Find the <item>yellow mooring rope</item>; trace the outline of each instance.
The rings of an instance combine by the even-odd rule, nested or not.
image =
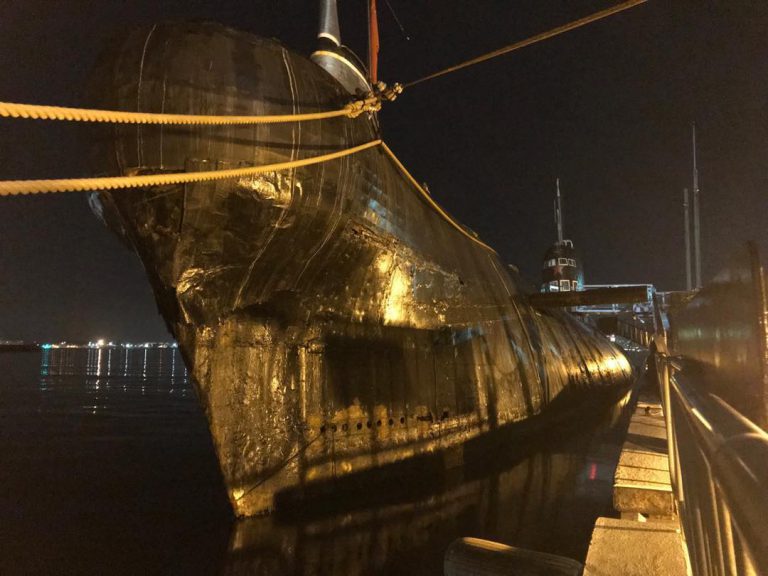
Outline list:
[[[467,230],[467,229],[457,222],[434,201],[429,193],[418,182],[410,173],[386,144],[382,140],[381,145],[385,153],[395,165],[405,178],[421,195],[424,200],[439,214],[443,217],[443,219],[463,235],[496,255],[496,251]]]
[[[264,173],[307,166],[333,160],[354,154],[381,144],[381,140],[377,139],[357,146],[331,153],[302,159],[259,166],[225,170],[129,176],[68,179],[38,180],[0,181],[0,196],[7,196],[84,191],[109,190],[179,184],[246,177]]]
[[[249,116],[168,114],[73,108],[53,106],[0,102],[0,117],[48,120],[111,123],[181,125],[244,125],[314,121],[344,116],[354,118],[365,112],[377,112],[381,106],[380,98],[370,97],[360,100],[356,100],[337,110],[297,114]]]
[[[39,194],[123,189],[169,185],[247,177],[263,173],[302,167],[338,159],[380,145],[406,179],[421,195],[424,200],[454,228],[475,243],[490,251],[496,252],[459,224],[439,206],[411,175],[394,154],[381,140],[377,139],[361,145],[331,153],[297,160],[239,169],[161,174],[63,179],[0,181],[0,197]],[[380,109],[382,96],[375,94],[363,99],[357,100],[338,110],[314,113],[264,116],[221,116],[166,114],[73,108],[0,102],[0,117],[65,121],[146,124],[227,125],[242,125],[310,121],[345,116],[354,118],[365,112],[375,112]],[[394,96],[383,96],[391,101],[399,93],[398,86],[394,86]]]
[[[473,242],[494,253],[493,249],[460,225],[433,200],[430,195],[415,179],[382,140],[376,139],[360,145],[331,153],[307,158],[259,166],[225,170],[110,177],[100,177],[67,179],[0,181],[0,197],[39,194],[110,190],[125,189],[180,184],[248,177],[263,173],[302,167],[330,161],[352,155],[377,146],[381,146],[385,154],[428,204],[454,228]]]

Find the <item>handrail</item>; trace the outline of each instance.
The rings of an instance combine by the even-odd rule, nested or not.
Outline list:
[[[659,355],[657,362],[660,374],[661,393],[665,415],[669,448],[670,472],[694,575],[768,573],[768,449],[768,434],[718,397],[697,385],[696,371],[691,361]]]

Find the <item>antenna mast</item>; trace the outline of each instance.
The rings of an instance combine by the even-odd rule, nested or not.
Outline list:
[[[369,74],[372,86],[376,84],[378,80],[378,62],[379,44],[378,21],[376,0],[369,0],[369,44],[368,48],[369,64]]]
[[[692,125],[693,168],[693,215],[694,237],[695,269],[695,286],[698,290],[702,286],[701,275],[701,257],[700,234],[700,219],[698,175],[697,164],[696,129],[695,121]]]
[[[685,250],[686,272],[686,288],[689,292],[692,288],[691,250],[690,223],[689,192],[686,187],[683,192],[684,221],[685,239]]]
[[[562,204],[560,188],[560,181],[558,177],[556,180],[556,188],[557,190],[555,204],[555,220],[557,228],[558,239],[558,243],[563,243],[563,227]]]

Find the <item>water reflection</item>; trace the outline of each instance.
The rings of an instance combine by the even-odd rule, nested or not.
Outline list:
[[[104,407],[111,397],[114,402],[119,403],[114,394],[120,393],[144,395],[176,395],[187,397],[190,387],[186,370],[179,370],[177,365],[183,365],[177,347],[141,347],[139,353],[134,347],[120,346],[83,347],[69,346],[42,348],[40,357],[39,391],[50,393],[88,393],[92,401],[83,404],[83,409],[94,414]]]
[[[95,573],[276,574],[442,574],[442,558],[447,545],[458,536],[478,536],[583,560],[595,516],[610,514],[612,477],[621,441],[616,409],[608,418],[606,408],[580,411],[548,438],[519,438],[470,462],[462,471],[440,478],[409,473],[358,491],[357,495],[341,493],[299,504],[283,513],[233,524],[205,418],[191,390],[182,360],[174,349],[128,349],[116,346],[102,350],[82,348],[52,348],[34,356],[0,356],[0,511],[0,529],[14,536],[3,541],[0,573]]]
[[[585,425],[593,430],[564,431],[576,436],[565,442],[554,438],[547,442],[520,439],[520,446],[510,446],[507,454],[488,453],[486,462],[458,471],[458,475],[432,493],[428,487],[430,478],[403,477],[392,489],[398,496],[382,503],[378,498],[375,506],[342,506],[342,511],[314,515],[310,504],[291,515],[280,514],[239,521],[234,527],[224,573],[228,575],[289,575],[442,574],[442,555],[452,540],[461,536],[483,537],[528,548],[570,556],[583,561],[594,520],[598,515],[609,513],[612,482],[619,444],[610,440],[621,420],[623,406],[617,405],[598,427],[595,422]],[[600,418],[600,412],[587,415]]]
[[[177,350],[153,348],[144,349],[115,347],[98,349],[52,346],[37,353],[7,353],[0,356],[0,574],[135,574],[158,573],[217,574],[220,556],[225,552],[231,520],[205,418],[190,387]]]

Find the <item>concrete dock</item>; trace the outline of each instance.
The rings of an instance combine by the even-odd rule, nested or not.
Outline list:
[[[652,399],[641,397],[630,421],[628,432],[614,477],[614,506],[620,518],[597,518],[584,568],[584,576],[684,576],[688,573],[685,548],[674,501],[669,472],[665,422],[660,404]]]
[[[636,519],[638,515],[660,519],[671,519],[675,517],[675,505],[670,481],[665,424],[662,410],[659,404],[640,400],[630,421],[627,435],[615,473],[613,497],[614,507],[620,513],[623,519]]]

